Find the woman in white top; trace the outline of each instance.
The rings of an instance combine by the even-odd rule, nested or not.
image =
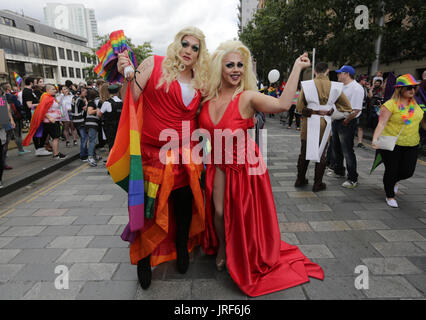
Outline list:
[[[66,147],[71,147],[70,140],[70,130],[72,135],[74,142],[73,140],[74,145],[77,145],[78,134],[76,129],[73,124],[70,118],[71,105],[73,96],[70,92],[70,90],[67,86],[63,86],[61,92],[59,99],[60,106],[61,112],[61,120],[63,124],[63,133],[65,137],[66,141]]]

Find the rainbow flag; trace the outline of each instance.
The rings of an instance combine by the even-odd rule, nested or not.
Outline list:
[[[128,193],[129,227],[131,232],[135,232],[142,229],[144,225],[144,183],[140,143],[141,137],[142,115],[142,94],[138,104],[134,102],[130,87],[128,85],[124,101],[119,125],[114,145],[111,151],[106,165],[114,182],[122,188]]]
[[[117,68],[118,54],[123,52],[127,50],[129,54],[129,57],[133,64],[136,69],[137,67],[137,63],[136,58],[133,52],[127,43],[123,30],[119,30],[111,33],[110,36],[110,40],[101,47],[96,53],[97,56],[100,62],[94,69],[95,73],[100,77],[111,83],[117,82],[121,82],[123,80],[123,76],[118,72]]]
[[[13,75],[16,83],[18,87],[19,90],[23,81],[23,79],[15,72],[13,72]]]

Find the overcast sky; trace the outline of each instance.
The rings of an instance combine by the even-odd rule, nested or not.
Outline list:
[[[16,1],[2,1],[0,9],[7,9],[17,12],[23,10],[25,15],[39,20],[44,23],[43,7],[48,3],[83,3],[85,7],[94,9],[98,25],[98,31],[101,36],[116,30],[123,29],[126,36],[131,38],[134,44],[141,44],[145,41],[151,41],[152,46],[155,54],[164,55],[167,47],[173,40],[176,33],[185,26],[195,26],[201,29],[205,34],[209,51],[213,52],[218,45],[223,41],[237,38],[238,24],[238,0],[130,0],[125,1],[119,0],[69,0],[51,1],[29,0],[20,0]]]

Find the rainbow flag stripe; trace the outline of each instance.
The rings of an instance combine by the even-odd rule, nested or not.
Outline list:
[[[131,232],[135,232],[142,229],[144,225],[144,183],[140,143],[142,120],[142,96],[137,105],[134,101],[130,90],[130,86],[128,86],[115,142],[110,154],[106,165],[114,182],[122,188],[128,193],[129,227]]]
[[[94,69],[95,72],[98,76],[103,78],[107,81],[112,83],[115,82],[120,82],[123,80],[123,76],[119,73],[116,66],[118,54],[123,52],[127,50],[129,54],[129,57],[136,69],[137,63],[136,58],[133,52],[129,46],[126,42],[126,38],[122,29],[111,33],[110,36],[110,40],[101,47],[96,53],[97,56],[100,62]]]
[[[16,83],[19,88],[20,88],[21,84],[22,84],[23,80],[16,72],[13,72],[13,75]]]
[[[408,86],[414,86],[419,84],[421,82],[419,82],[410,74],[406,74],[397,78],[396,82],[395,87]]]

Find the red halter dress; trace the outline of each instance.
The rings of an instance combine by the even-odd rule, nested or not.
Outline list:
[[[305,257],[298,247],[281,241],[281,235],[268,172],[258,148],[247,132],[248,128],[253,128],[254,124],[253,119],[243,119],[239,110],[240,93],[232,100],[218,124],[212,122],[209,112],[209,101],[204,105],[199,116],[199,127],[206,130],[210,133],[212,150],[211,164],[207,164],[206,181],[206,229],[202,238],[202,244],[204,251],[208,254],[216,254],[218,247],[218,240],[214,229],[212,193],[216,166],[225,172],[226,176],[224,204],[227,267],[232,278],[244,293],[253,297],[266,294],[296,286],[308,282],[310,277],[323,280],[324,274],[322,268]],[[213,134],[218,129],[222,130],[229,129],[235,133],[240,132],[245,139],[244,144],[236,138],[231,138],[233,144],[232,149],[223,142],[221,148],[217,147],[220,137]],[[225,163],[226,156],[232,159],[232,163]],[[252,172],[257,167],[257,174]]]

